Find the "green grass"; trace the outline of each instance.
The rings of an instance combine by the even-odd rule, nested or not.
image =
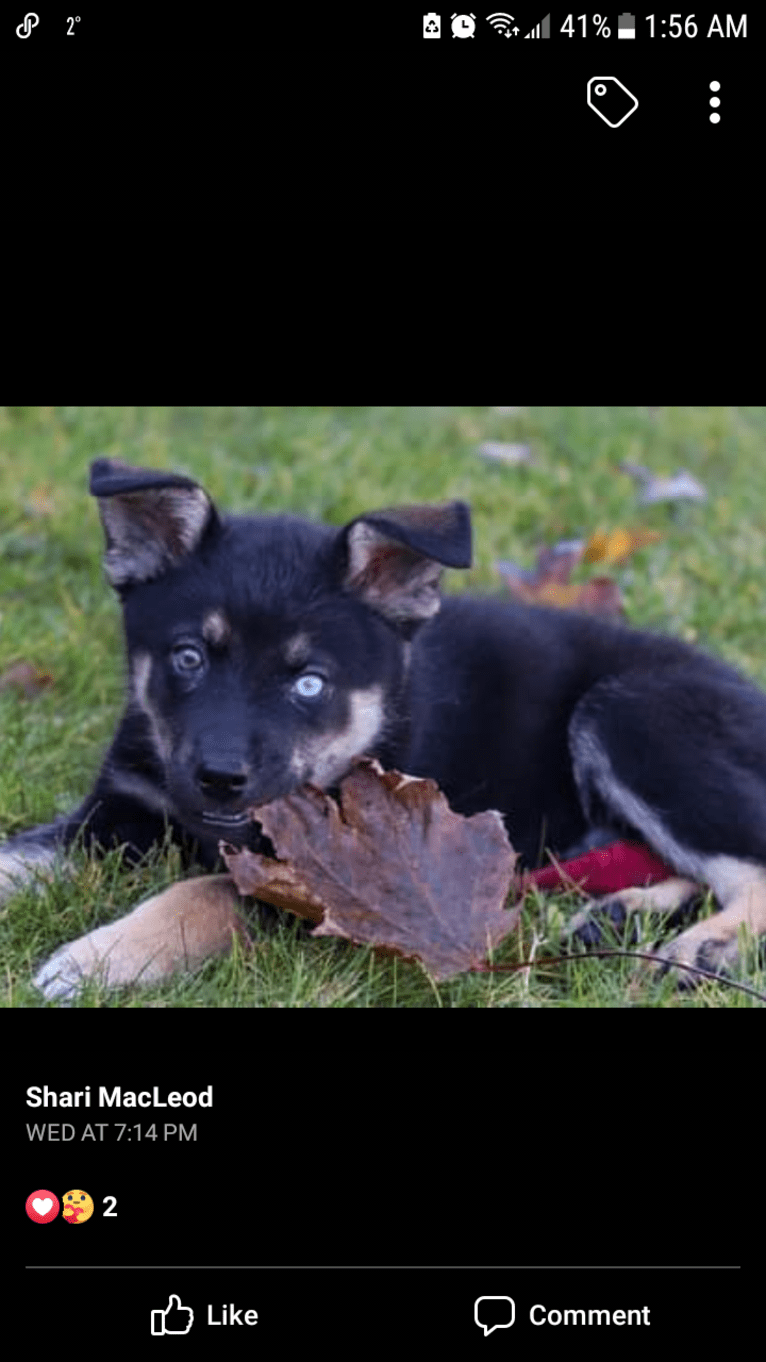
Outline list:
[[[0,408],[0,674],[20,659],[50,674],[53,682],[32,698],[0,690],[3,761],[0,770],[0,829],[6,836],[72,807],[86,793],[121,708],[122,664],[118,606],[101,575],[101,528],[86,486],[89,459],[102,453],[140,464],[180,469],[198,478],[221,504],[230,509],[288,510],[338,523],[377,505],[461,497],[473,504],[476,564],[469,574],[449,573],[448,589],[499,589],[493,563],[501,557],[530,565],[540,544],[617,526],[643,525],[659,530],[663,538],[616,571],[631,621],[665,629],[723,656],[766,687],[766,649],[763,645],[766,524],[766,408],[572,408],[546,407],[501,414],[487,408]],[[750,1006],[753,999],[713,983],[679,995],[667,980],[630,990],[637,962],[576,958],[564,965],[543,964],[558,948],[560,906],[529,898],[522,933],[505,941],[496,961],[511,963],[532,952],[540,967],[515,974],[467,975],[436,987],[416,965],[382,959],[342,941],[302,939],[291,921],[260,939],[253,953],[210,962],[196,976],[111,994],[90,985],[78,1006],[530,1006]],[[7,1006],[38,1005],[29,981],[32,965],[64,941],[110,919],[182,873],[173,853],[159,853],[137,870],[125,871],[115,854],[96,864],[82,858],[75,878],[58,880],[41,894],[20,893],[0,911],[0,939]],[[634,483],[616,467],[626,457],[668,474],[683,466],[707,486],[709,501],[638,506]],[[534,463],[524,467],[498,466],[476,456],[475,446],[490,438],[530,444]],[[749,976],[766,992],[764,971]]]

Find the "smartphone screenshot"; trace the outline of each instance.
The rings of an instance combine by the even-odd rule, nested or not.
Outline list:
[[[541,1357],[581,1339],[598,1356],[719,1347],[747,1332],[757,1239],[746,1119],[752,1048],[748,1011],[764,1007],[763,802],[750,796],[763,777],[763,407],[411,407],[7,407],[0,409],[2,821],[6,1199],[12,1208],[8,1306],[45,1346],[288,1356],[315,1346],[341,1355],[424,1346],[480,1357],[517,1347]]]

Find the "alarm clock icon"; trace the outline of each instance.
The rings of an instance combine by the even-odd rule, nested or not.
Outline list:
[[[475,14],[463,14],[461,15],[451,15],[451,22],[452,36],[459,38],[473,38],[475,34],[476,18]]]

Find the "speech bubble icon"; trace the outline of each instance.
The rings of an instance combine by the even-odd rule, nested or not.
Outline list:
[[[483,1329],[485,1338],[495,1329],[511,1327],[515,1321],[515,1303],[513,1299],[507,1296],[494,1296],[483,1296],[476,1298],[474,1305],[474,1318],[476,1325]]]

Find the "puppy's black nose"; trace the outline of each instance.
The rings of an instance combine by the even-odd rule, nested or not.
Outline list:
[[[247,777],[240,763],[219,762],[218,764],[206,763],[198,765],[195,776],[198,786],[207,796],[217,799],[226,799],[238,796],[244,791],[247,781]]]

